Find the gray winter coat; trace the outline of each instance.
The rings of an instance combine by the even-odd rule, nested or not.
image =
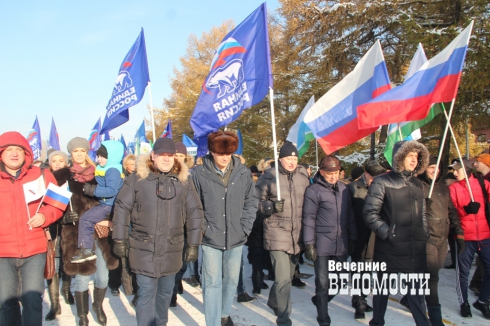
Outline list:
[[[255,219],[257,208],[257,201],[254,195],[253,189],[253,179],[250,171],[246,166],[241,163],[239,158],[232,156],[233,166],[227,186],[225,186],[216,171],[211,155],[203,156],[203,164],[196,167],[192,171],[191,176],[203,206],[205,219],[204,228],[205,232],[203,238],[202,244],[214,248],[227,250],[232,249],[245,243],[248,235],[251,231],[253,223]]]
[[[274,168],[268,169],[258,180],[255,187],[256,196],[259,198],[259,212],[264,218],[264,249],[281,251],[291,254],[299,254],[304,246],[302,238],[302,209],[305,191],[310,183],[306,169],[302,166],[298,165],[295,171],[291,172],[286,171],[279,163],[279,178],[281,198],[285,200],[284,207],[284,211],[280,213],[275,213],[273,209],[273,204],[277,199],[276,173]]]
[[[173,170],[167,174],[163,174],[151,171],[147,163],[151,162],[148,155],[138,157],[136,172],[127,177],[116,199],[113,220],[114,224],[112,237],[116,240],[129,239],[129,260],[130,268],[134,273],[156,278],[177,273],[182,268],[182,254],[184,246],[184,232],[186,232],[188,244],[197,245],[201,244],[203,225],[204,221],[202,207],[193,184],[188,178],[188,168],[175,159]]]
[[[318,256],[342,256],[348,254],[348,240],[356,240],[357,236],[354,213],[352,207],[351,197],[349,191],[344,183],[339,181],[334,185],[328,184],[318,171],[314,178],[314,183],[307,188],[304,196],[303,213],[303,236],[305,244],[315,244],[315,248]]]
[[[363,212],[364,219],[369,228],[376,233],[377,238],[375,244],[373,260],[377,262],[386,262],[388,272],[426,272],[426,243],[429,237],[424,194],[422,182],[415,177],[415,173],[422,173],[427,168],[429,160],[429,153],[426,147],[416,141],[405,141],[396,143],[393,152],[393,170],[388,173],[375,177],[369,188],[365,201]],[[413,173],[405,171],[403,162],[408,153],[414,151],[418,152],[418,165]]]

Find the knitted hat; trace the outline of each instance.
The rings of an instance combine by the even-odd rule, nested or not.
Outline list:
[[[176,142],[175,145],[176,153],[178,153],[182,154],[187,155],[187,149],[185,145],[181,142]]]
[[[490,154],[481,154],[475,159],[480,162],[488,166],[489,168],[490,166]]]
[[[174,141],[170,138],[158,138],[154,144],[153,148],[153,152],[156,154],[168,153],[169,154],[175,154],[176,152],[176,147]]]
[[[238,148],[238,143],[239,141],[237,135],[231,132],[227,131],[223,131],[219,130],[219,131],[208,134],[208,150],[213,153],[220,154],[230,155],[236,152]]]
[[[48,159],[50,165],[54,156],[59,155],[63,157],[67,165],[68,163],[68,156],[65,152],[61,151],[57,151],[55,150],[50,153]]]
[[[319,170],[322,170],[327,172],[331,172],[340,171],[341,167],[339,159],[333,156],[327,156],[322,159],[319,165]]]
[[[296,146],[294,146],[291,142],[287,142],[285,143],[284,143],[280,150],[279,154],[279,158],[287,157],[290,156],[294,156],[298,157],[298,152]]]
[[[437,157],[435,156],[431,156],[429,159],[429,166],[432,165],[438,164],[437,163]]]
[[[89,152],[90,146],[88,140],[84,138],[80,137],[76,137],[74,138],[68,142],[67,146],[67,150],[70,155],[76,148],[82,148]]]
[[[351,177],[353,181],[358,179],[364,172],[364,168],[357,166],[359,167],[355,167],[351,172]]]
[[[97,151],[96,153],[98,157],[99,156],[100,156],[104,158],[108,159],[108,153],[107,148],[103,145],[101,145]]]

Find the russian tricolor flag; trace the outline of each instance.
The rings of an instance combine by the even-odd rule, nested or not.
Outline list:
[[[390,89],[390,82],[386,65],[379,40],[377,41],[358,63],[352,72],[320,98],[308,111],[305,116],[304,121],[314,134],[325,153],[329,154],[354,142],[374,132],[378,127],[360,130],[358,127],[358,120],[356,107],[369,101],[380,94]]]
[[[44,197],[43,202],[47,204],[58,208],[64,211],[69,203],[72,193],[65,188],[57,186],[51,183],[50,182],[47,189]]]
[[[435,103],[450,102],[455,99],[462,72],[463,65],[473,25],[472,21],[469,26],[452,41],[444,50],[427,62],[416,72],[400,86],[393,89],[367,103],[359,105],[357,109],[359,128],[371,128],[386,124],[424,119],[427,115],[429,110]]]

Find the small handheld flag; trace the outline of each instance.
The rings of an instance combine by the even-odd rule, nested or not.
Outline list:
[[[61,210],[65,210],[70,200],[72,193],[64,187],[60,187],[50,183],[48,187],[44,196],[43,203],[53,206]]]
[[[24,184],[23,183],[23,188],[25,200],[26,204],[27,204],[36,200],[44,196],[46,190],[43,176],[41,175],[40,177],[33,181],[28,182]]]

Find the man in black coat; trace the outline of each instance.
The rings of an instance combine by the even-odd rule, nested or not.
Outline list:
[[[426,243],[429,235],[422,182],[415,176],[426,170],[429,162],[429,153],[426,147],[416,141],[402,141],[396,143],[393,150],[393,170],[374,179],[369,188],[363,211],[364,219],[367,225],[377,236],[374,251],[373,262],[386,263],[388,273],[424,273],[427,268]],[[414,319],[417,325],[431,325],[426,315],[424,296],[418,294],[414,295],[410,294],[411,284],[409,282],[408,302]],[[369,325],[385,325],[384,317],[388,301],[388,295],[375,295],[373,299],[373,317]]]
[[[372,160],[367,163],[364,172],[360,178],[350,183],[347,187],[350,194],[354,212],[357,232],[358,235],[355,248],[351,255],[351,262],[364,262],[363,252],[367,251],[367,248],[372,232],[367,226],[363,218],[363,210],[365,199],[367,195],[369,187],[375,177],[386,172],[386,169],[380,165],[378,161]],[[368,307],[365,295],[352,295],[352,305],[355,310],[355,319],[361,319],[365,318],[365,311],[372,311],[372,307]],[[372,257],[372,253],[366,253],[368,257]]]

